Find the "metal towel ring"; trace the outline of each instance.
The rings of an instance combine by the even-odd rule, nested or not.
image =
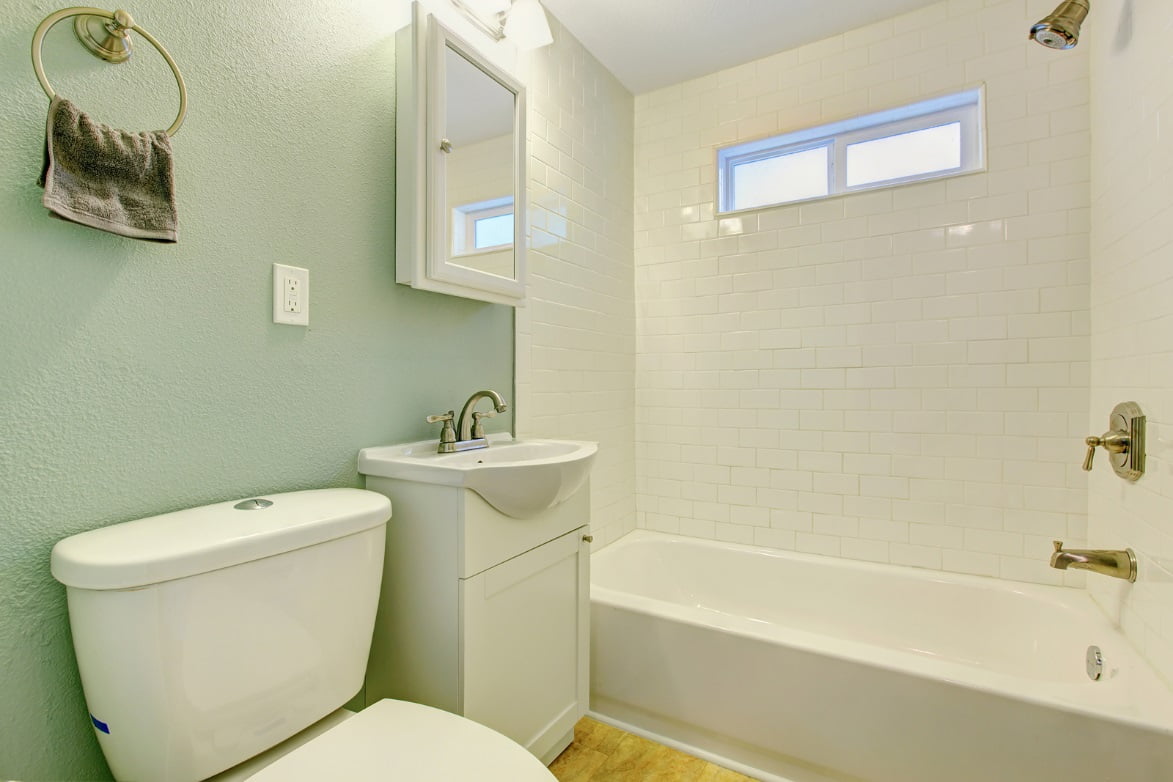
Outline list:
[[[87,15],[113,20],[117,29],[127,29],[136,32],[151,44],[162,56],[170,68],[178,84],[180,101],[178,114],[173,124],[165,131],[168,136],[174,136],[182,124],[187,110],[187,90],[177,65],[167,50],[148,32],[136,24],[125,11],[112,12],[92,7],[72,7],[57,11],[45,18],[36,29],[32,40],[31,51],[33,68],[42,88],[51,100],[57,96],[45,75],[41,59],[41,51],[44,38],[50,28],[63,19],[76,16]],[[131,23],[126,25],[122,25],[122,18]]]

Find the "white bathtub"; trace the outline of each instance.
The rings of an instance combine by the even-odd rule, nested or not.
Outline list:
[[[592,557],[592,711],[598,716],[742,768],[763,779],[904,782],[1154,782],[1173,780],[1173,696],[1083,591],[821,557],[637,531]],[[1099,682],[1088,678],[1084,653],[1093,643],[1102,649],[1105,667]]]

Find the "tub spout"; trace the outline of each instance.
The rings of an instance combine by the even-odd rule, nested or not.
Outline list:
[[[1065,570],[1069,568],[1089,570],[1098,573],[1135,582],[1137,577],[1137,562],[1133,549],[1117,550],[1063,550],[1063,541],[1055,540],[1053,553],[1050,560],[1050,567]]]

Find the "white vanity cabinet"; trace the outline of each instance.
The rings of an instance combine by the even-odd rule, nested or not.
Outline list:
[[[394,515],[388,526],[383,582],[366,681],[366,703],[389,697],[429,704],[474,719],[512,738],[548,764],[573,738],[573,726],[588,708],[589,638],[589,485],[585,484],[567,500],[531,518],[517,519],[500,513],[471,489],[367,475],[367,488],[390,496]]]

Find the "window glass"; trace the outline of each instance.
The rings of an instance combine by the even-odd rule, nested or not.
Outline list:
[[[846,145],[846,186],[851,187],[960,168],[961,164],[961,122],[954,123]]]
[[[456,206],[452,209],[451,252],[452,256],[475,254],[503,249],[512,246],[514,241],[514,199],[507,196]]]
[[[479,250],[494,247],[512,244],[514,232],[514,217],[512,213],[504,214],[475,220],[474,233],[474,248]]]
[[[828,147],[822,147],[783,154],[738,164],[733,167],[734,185],[734,209],[746,209],[776,203],[807,199],[827,195],[829,191],[828,172]]]

